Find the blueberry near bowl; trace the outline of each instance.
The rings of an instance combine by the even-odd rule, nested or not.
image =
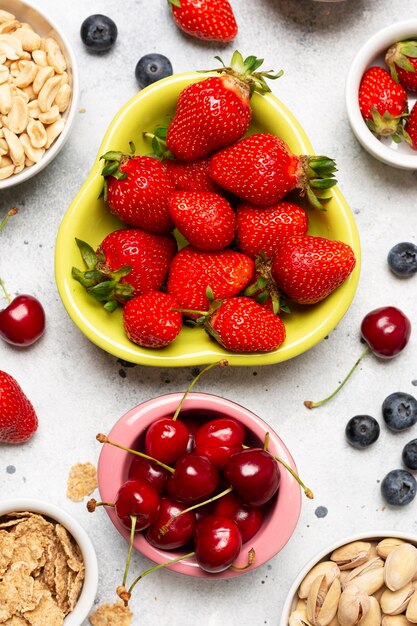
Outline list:
[[[253,564],[246,569],[227,569],[214,576],[228,578],[238,576],[260,566],[277,554],[291,537],[297,523],[301,507],[301,498],[300,487],[291,473],[281,468],[279,490],[264,510],[260,528],[248,543],[244,544],[235,564],[242,567],[247,563],[249,550],[253,549],[255,556]],[[230,401],[213,395],[198,393],[190,393],[185,401],[181,413],[181,420],[187,421],[198,416],[201,424],[219,417],[227,417],[237,421],[244,427],[247,433],[246,443],[250,446],[261,446],[268,431],[269,439],[268,451],[280,457],[296,472],[294,461],[280,438],[257,416],[246,409]],[[120,418],[108,435],[109,439],[129,448],[143,449],[145,433],[156,420],[168,415],[172,416],[182,398],[182,394],[168,394],[148,401],[136,407]],[[105,502],[113,502],[120,487],[128,478],[132,461],[132,454],[110,445],[103,445],[98,464],[98,474],[100,497]],[[189,553],[186,548],[166,549],[151,544],[144,533],[136,533],[133,545],[141,553],[158,564],[174,560]],[[195,577],[206,578],[214,575],[200,568],[194,557],[188,557],[169,566],[174,571]],[[130,537],[130,532],[121,522],[113,508],[109,507],[105,509],[116,528],[128,542]],[[221,510],[223,517],[225,509]]]

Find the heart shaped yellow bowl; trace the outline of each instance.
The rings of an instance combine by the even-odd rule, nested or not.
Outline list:
[[[113,355],[132,363],[166,367],[199,365],[227,358],[231,365],[250,366],[274,363],[290,359],[308,350],[325,337],[336,325],[347,311],[353,299],[359,278],[360,256],[359,236],[351,210],[339,190],[333,187],[333,197],[327,205],[327,212],[307,208],[309,220],[309,233],[345,242],[353,248],[357,259],[356,269],[343,284],[325,300],[314,306],[291,306],[291,314],[283,314],[287,330],[287,338],[278,350],[267,353],[231,353],[221,347],[202,329],[184,327],[179,336],[170,346],[159,350],[141,348],[130,342],[124,333],[121,308],[113,313],[106,312],[100,303],[94,301],[71,275],[72,266],[83,268],[83,263],[75,240],[76,236],[95,247],[112,231],[123,227],[122,223],[111,214],[100,195],[103,184],[100,156],[110,150],[129,152],[129,142],[134,141],[137,155],[151,152],[150,144],[142,136],[144,131],[152,131],[159,125],[166,125],[174,112],[179,94],[188,84],[204,79],[200,73],[185,73],[166,78],[139,92],[120,109],[107,130],[91,172],[65,214],[57,236],[55,255],[55,270],[58,289],[65,308],[76,325],[91,341]],[[249,132],[267,132],[280,136],[296,154],[315,154],[303,129],[288,109],[273,94],[259,95],[255,93],[252,98],[253,120]]]

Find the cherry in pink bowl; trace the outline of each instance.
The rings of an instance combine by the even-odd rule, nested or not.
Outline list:
[[[281,551],[292,535],[298,522],[301,509],[301,493],[300,486],[290,473],[281,466],[281,478],[279,492],[268,505],[260,528],[256,534],[244,547],[234,565],[243,566],[247,560],[247,551],[251,548],[255,549],[256,557],[252,566],[245,570],[228,569],[221,573],[211,574],[202,570],[192,557],[173,564],[169,569],[190,576],[204,578],[232,578],[252,571],[265,563]],[[287,448],[275,432],[259,417],[247,409],[233,402],[214,395],[199,393],[190,393],[183,406],[180,418],[185,418],[191,414],[201,416],[201,421],[227,416],[235,419],[242,423],[248,434],[246,442],[252,445],[262,446],[267,432],[269,433],[269,452],[283,459],[296,473],[297,468]],[[116,422],[108,437],[126,447],[141,449],[146,429],[157,419],[174,413],[183,395],[181,392],[158,397],[143,403],[130,410]],[[99,458],[98,467],[98,480],[101,500],[105,502],[113,502],[120,486],[126,481],[133,455],[110,445],[104,445]],[[186,553],[183,549],[165,551],[151,546],[141,532],[135,536],[134,547],[141,553],[152,561],[158,564],[178,557]],[[129,531],[123,526],[112,508],[105,509],[115,527],[124,538],[129,542]]]

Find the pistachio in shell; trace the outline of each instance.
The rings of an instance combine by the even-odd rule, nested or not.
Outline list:
[[[340,597],[337,616],[340,626],[356,626],[368,613],[370,606],[370,600],[368,595],[353,584],[349,584],[343,591]]]
[[[329,586],[325,573],[316,577],[311,586],[307,600],[307,617],[314,626],[328,626],[336,615],[341,591],[339,579],[335,578]]]
[[[384,562],[381,558],[377,557],[368,561],[354,569],[349,571],[343,581],[343,587],[345,587],[349,584],[353,583],[360,589],[369,595],[372,595],[380,589],[384,584]]]
[[[393,549],[402,544],[406,543],[405,541],[399,538],[385,538],[378,543],[376,549],[377,553],[381,558],[386,559],[389,554]]]
[[[310,570],[301,583],[298,592],[298,596],[303,599],[307,598],[313,581],[320,575],[324,574],[328,585],[330,585],[333,581],[340,573],[338,565],[331,561],[322,561],[316,565]]]
[[[390,590],[395,591],[401,589],[411,581],[417,572],[417,548],[409,543],[403,543],[391,550],[386,559],[385,566],[385,584]]]
[[[389,615],[399,615],[405,611],[410,600],[415,591],[414,586],[410,583],[406,585],[406,586],[399,590],[395,591],[388,589],[381,595],[380,602],[381,608],[384,614]]]
[[[356,541],[340,547],[333,551],[330,557],[330,560],[336,562],[341,570],[352,569],[364,563],[369,559],[371,551],[371,543],[369,542]]]

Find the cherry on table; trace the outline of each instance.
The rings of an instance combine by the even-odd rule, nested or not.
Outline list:
[[[167,483],[167,489],[172,498],[183,503],[191,503],[199,500],[203,500],[212,494],[218,486],[219,480],[218,472],[214,465],[205,457],[193,453],[189,453],[182,456],[176,464],[174,473],[169,479]]]
[[[169,550],[178,548],[187,544],[192,537],[194,531],[196,520],[195,514],[192,511],[184,513],[176,517],[177,515],[185,510],[186,506],[171,499],[166,497],[161,497],[160,506],[157,518],[148,528],[145,535],[148,542],[156,548]],[[174,518],[167,528],[167,532],[163,534],[159,530],[172,518]]]
[[[195,452],[205,456],[219,469],[223,469],[226,465],[230,457],[235,453],[240,451],[245,440],[246,432],[242,424],[233,418],[224,417],[212,420],[203,424],[196,434],[196,441]]]
[[[197,524],[194,535],[195,539],[195,557],[198,564],[203,570],[212,573],[219,573],[229,568],[233,563],[239,554],[242,546],[242,538],[239,530],[234,521],[226,517],[215,515],[211,515],[206,517]]]
[[[43,335],[45,328],[45,312],[39,300],[30,295],[23,294],[14,298],[6,308],[0,311],[0,336],[3,340],[12,345],[25,347],[33,344]]]
[[[279,488],[280,480],[280,470],[277,462],[273,456],[268,452],[260,448],[248,448],[233,455],[226,466],[225,471],[225,475],[230,484],[242,500],[247,504],[254,506],[261,506],[269,501],[275,494]]]
[[[239,499],[232,491],[224,496],[216,502],[214,510],[215,514],[232,519],[238,527],[242,537],[242,543],[246,543],[250,539],[256,534],[261,526],[263,518],[262,508],[244,504]]]
[[[126,528],[131,529],[132,523],[132,517],[136,517],[136,531],[144,530],[156,519],[160,504],[160,499],[158,493],[155,488],[143,479],[128,479],[120,488],[117,494],[115,502],[115,512],[122,523]]]

